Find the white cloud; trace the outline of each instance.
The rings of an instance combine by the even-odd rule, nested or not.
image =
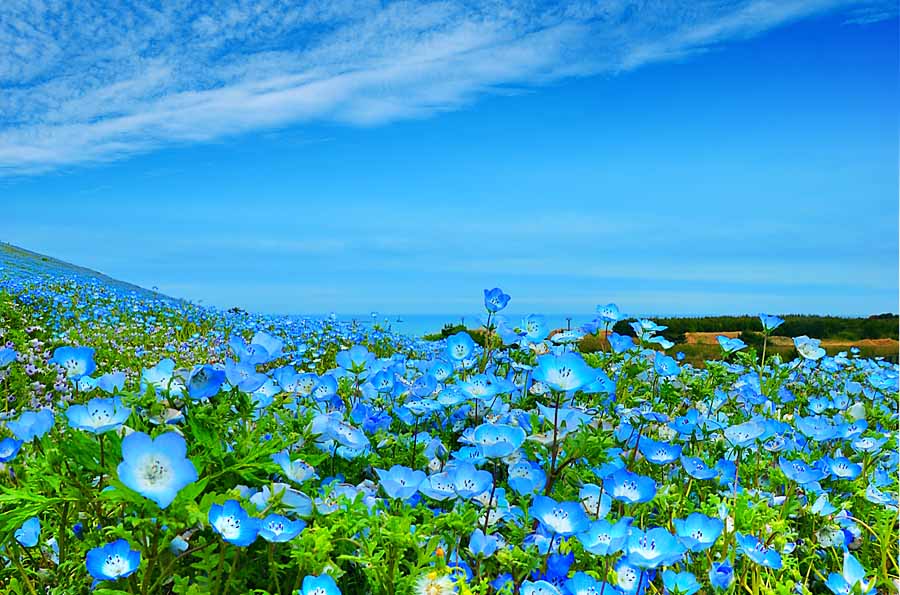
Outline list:
[[[739,39],[814,14],[845,7],[850,21],[865,22],[893,17],[897,9],[881,0],[693,0],[681,2],[574,2],[546,5],[500,0],[474,6],[455,0],[427,2],[315,1],[299,4],[285,0],[225,0],[209,3],[191,0],[112,4],[103,0],[48,4],[38,0],[6,0],[0,11],[0,174],[32,174],[74,164],[113,160],[168,144],[210,141],[232,134],[314,120],[371,125],[459,108],[482,95],[577,76],[632,69],[647,63],[677,58],[730,39]]]

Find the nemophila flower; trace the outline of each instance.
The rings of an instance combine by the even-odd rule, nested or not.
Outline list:
[[[341,351],[336,354],[335,359],[338,366],[357,376],[367,371],[368,367],[375,362],[376,356],[370,352],[365,346],[359,345],[355,345],[348,350]]]
[[[680,560],[686,550],[676,537],[662,527],[650,528],[647,532],[632,528],[625,545],[625,552],[630,563],[640,568],[651,569],[661,566],[669,566]]]
[[[283,543],[294,539],[305,528],[306,524],[303,520],[292,520],[277,514],[270,514],[260,521],[258,535],[264,540],[271,543]]]
[[[38,517],[31,517],[24,522],[19,528],[15,530],[14,535],[16,541],[24,547],[33,547],[38,544],[41,530],[40,521]]]
[[[543,489],[546,484],[546,473],[536,464],[530,461],[521,461],[509,467],[507,483],[514,491],[520,495],[532,494]]]
[[[341,592],[333,578],[330,575],[325,574],[318,576],[312,575],[308,575],[304,577],[300,591],[300,595],[341,595]]]
[[[611,498],[600,486],[593,484],[586,484],[579,490],[579,498],[582,505],[588,515],[597,518],[602,518],[606,516],[611,507]]]
[[[782,567],[782,560],[780,554],[775,550],[770,548],[756,537],[752,535],[747,535],[737,532],[735,535],[738,547],[738,551],[749,558],[755,563],[769,568],[777,570]]]
[[[274,462],[279,465],[286,478],[295,483],[301,484],[310,479],[318,477],[314,468],[307,463],[299,459],[292,461],[287,451],[281,451],[270,456]]]
[[[17,352],[13,349],[8,347],[0,348],[0,369],[6,368],[9,364],[17,359]]]
[[[793,339],[794,345],[798,353],[805,359],[815,361],[820,359],[826,355],[826,351],[819,346],[821,341],[818,339],[812,339],[805,335]]]
[[[424,481],[426,476],[424,472],[399,465],[395,465],[389,470],[375,469],[380,480],[380,484],[389,497],[403,500],[407,500],[416,494],[419,485]]]
[[[498,540],[495,535],[485,535],[483,531],[479,528],[474,530],[470,536],[468,549],[473,555],[488,558],[492,556],[497,550],[499,546]]]
[[[87,376],[93,373],[96,367],[93,357],[95,352],[93,348],[85,347],[75,347],[68,346],[55,349],[53,355],[49,361],[58,365],[63,368],[68,379],[76,381],[82,377]]]
[[[260,347],[265,350],[266,360],[258,363],[267,363],[281,357],[284,343],[282,339],[273,336],[263,331],[257,331],[254,335],[250,343],[251,347],[256,348]]]
[[[613,303],[600,306],[599,304],[596,308],[596,311],[600,320],[607,324],[613,324],[621,320],[622,316],[617,305]]]
[[[54,414],[48,409],[41,409],[37,411],[25,411],[15,420],[7,422],[7,428],[20,440],[24,442],[29,442],[36,438],[40,438],[49,432],[52,428],[54,424]]]
[[[841,574],[834,573],[830,573],[826,582],[826,586],[836,595],[850,595],[854,594],[865,595],[875,594],[876,590],[874,586],[875,579],[866,579],[866,571],[856,558],[849,551],[844,552],[843,570]]]
[[[590,521],[579,502],[559,502],[548,497],[539,495],[534,497],[529,508],[529,514],[540,522],[546,529],[555,534],[567,537],[587,530],[590,525]]]
[[[174,375],[175,367],[175,361],[169,358],[161,360],[156,366],[143,369],[141,376],[141,390],[144,391],[148,387],[152,387],[158,394],[167,391],[176,396],[182,394],[184,388],[184,384],[182,379]]]
[[[117,429],[127,420],[131,413],[131,409],[123,404],[119,396],[111,398],[92,398],[84,405],[72,405],[65,411],[70,427],[96,434],[100,434]]]
[[[550,582],[543,580],[531,581],[525,580],[522,584],[519,591],[520,595],[561,595],[560,590]]]
[[[621,551],[627,539],[633,518],[623,517],[614,524],[605,519],[590,522],[589,528],[576,536],[586,551],[599,556],[606,556]]]
[[[613,351],[620,354],[625,352],[634,347],[634,340],[629,336],[612,332],[607,335],[607,338]]]
[[[710,584],[715,590],[725,591],[734,583],[734,570],[727,560],[722,561],[717,561],[712,563],[709,570],[708,576]]]
[[[132,550],[130,545],[125,539],[119,539],[104,546],[91,549],[86,553],[86,566],[88,573],[94,578],[93,587],[103,581],[115,581],[121,578],[126,578],[134,573],[140,565],[141,556],[139,550]]]
[[[782,325],[785,321],[777,316],[765,314],[760,313],[759,316],[763,329],[765,333],[769,333],[777,328]]]
[[[226,379],[225,372],[207,364],[196,366],[189,375],[187,381],[187,387],[190,398],[195,400],[199,400],[211,397],[216,395]]]
[[[801,485],[821,480],[825,477],[825,472],[800,460],[789,460],[784,458],[780,458],[778,464],[783,473],[791,480]]]
[[[481,450],[484,456],[492,459],[505,457],[511,454],[522,445],[526,437],[525,431],[521,427],[504,424],[482,424],[475,428],[473,435],[474,442]]]
[[[705,550],[711,547],[722,533],[725,524],[720,520],[696,512],[691,514],[685,519],[673,519],[676,534],[683,544],[690,550],[696,552]]]
[[[471,357],[475,349],[475,344],[468,332],[462,331],[450,336],[446,338],[446,348],[448,357],[455,362],[461,362]]]
[[[654,364],[654,372],[660,376],[666,377],[677,376],[680,372],[680,367],[678,363],[675,359],[660,352],[657,352],[653,358]]]
[[[250,516],[237,500],[229,499],[222,505],[215,504],[211,505],[208,515],[208,519],[214,531],[220,535],[226,542],[242,547],[246,547],[253,543],[256,539],[260,529],[260,519]]]
[[[627,556],[621,556],[614,566],[616,577],[616,585],[619,591],[624,595],[643,595],[648,592],[648,585],[655,577],[655,570],[643,570],[629,562]]]
[[[566,352],[560,355],[554,355],[550,354],[539,357],[537,366],[533,372],[533,378],[543,383],[554,390],[566,392],[576,390],[594,381],[597,377],[596,370],[590,367],[584,360],[582,356],[574,352]]]
[[[571,595],[608,595],[615,595],[619,592],[615,587],[603,581],[596,579],[582,571],[578,571],[571,576],[564,584],[565,592]]]
[[[112,372],[102,375],[96,382],[96,387],[109,394],[112,394],[123,389],[125,384],[126,376],[124,372]]]
[[[648,502],[653,499],[656,493],[656,484],[652,478],[635,474],[624,468],[618,470],[603,480],[604,489],[610,494],[613,499],[630,504]]]
[[[510,300],[510,296],[506,294],[499,288],[494,288],[489,290],[487,289],[484,290],[484,304],[487,311],[493,313],[499,312],[505,308]]]
[[[122,442],[122,452],[123,460],[118,466],[117,470],[120,481],[126,486],[153,501],[161,508],[166,509],[175,498],[179,491],[198,478],[196,469],[191,461],[186,458],[186,443],[180,435],[174,432],[168,432],[160,435],[153,439],[145,433],[135,432],[125,437]]]
[[[694,595],[701,587],[694,574],[686,571],[677,573],[671,570],[663,570],[662,577],[665,592],[672,595]]]
[[[717,336],[716,339],[723,351],[727,354],[736,352],[747,347],[747,345],[740,338],[731,338],[724,336]]]
[[[0,463],[7,463],[15,458],[24,442],[10,437],[0,439]]]
[[[237,362],[227,358],[224,371],[227,381],[232,386],[243,392],[249,393],[258,390],[269,378],[264,374],[256,371],[255,365],[244,362]]]
[[[659,465],[667,464],[678,460],[681,455],[682,447],[679,445],[674,445],[657,441],[645,437],[640,440],[639,448],[640,452],[650,462]]]
[[[761,423],[755,420],[751,420],[741,424],[729,426],[724,431],[725,438],[736,448],[745,448],[754,445],[759,438],[765,433],[765,426]]]

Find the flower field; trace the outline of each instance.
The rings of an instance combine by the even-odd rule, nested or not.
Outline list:
[[[584,334],[603,332],[624,317],[615,305],[599,306],[594,324],[553,335],[541,316],[503,317],[511,298],[498,289],[484,291],[486,349],[463,332],[434,343],[336,321],[219,311],[37,262],[17,263],[8,256],[0,270],[0,545],[0,593],[114,593],[371,595],[513,594],[529,595],[894,593],[898,578],[898,366],[848,353],[828,357],[814,338],[793,339],[801,358],[789,362],[722,336],[720,358],[698,369],[667,354],[670,345],[651,320],[633,320],[634,337],[612,333],[602,352],[582,356],[574,347]],[[781,319],[761,314],[759,331],[769,336]]]

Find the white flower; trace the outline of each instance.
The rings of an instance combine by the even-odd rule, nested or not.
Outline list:
[[[451,578],[446,575],[438,575],[435,571],[420,576],[416,583],[415,590],[416,595],[450,595],[456,592],[455,586]]]

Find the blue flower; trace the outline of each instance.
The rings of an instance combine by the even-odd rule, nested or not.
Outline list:
[[[819,346],[821,341],[817,339],[812,339],[804,335],[793,339],[796,350],[804,359],[815,361],[820,359],[826,355],[826,351]]]
[[[751,420],[741,424],[730,426],[724,430],[724,434],[727,440],[736,448],[745,448],[754,444],[765,432],[765,426],[757,421]]]
[[[522,584],[519,593],[522,595],[561,595],[559,589],[550,582],[543,580],[533,581],[525,580]]]
[[[87,431],[95,434],[99,434],[118,429],[127,420],[131,413],[131,408],[124,406],[119,396],[110,399],[106,398],[94,398],[88,401],[86,405],[72,405],[65,411],[70,426],[76,429]]]
[[[555,391],[573,391],[593,382],[598,378],[597,370],[589,366],[580,355],[574,352],[566,352],[561,355],[544,355],[538,358],[538,364],[533,373],[533,378],[543,383]]]
[[[693,595],[702,587],[692,572],[681,572],[677,573],[671,570],[664,570],[662,573],[662,579],[666,592],[672,595]]]
[[[564,583],[566,592],[572,595],[598,595],[602,593],[605,595],[615,595],[618,591],[615,587],[592,577],[584,572],[578,571]]]
[[[306,524],[303,520],[292,520],[277,514],[270,514],[262,520],[259,526],[258,536],[268,542],[275,543],[281,543],[289,541],[295,538],[305,528]]]
[[[762,324],[764,332],[768,334],[783,324],[785,321],[777,316],[764,314],[759,314],[759,318]]]
[[[652,569],[661,566],[669,566],[680,560],[686,550],[676,537],[660,526],[644,532],[638,529],[632,529],[626,543],[625,550],[629,563],[644,569]]]
[[[841,479],[852,480],[857,478],[860,474],[862,470],[862,466],[851,461],[844,457],[837,457],[829,460],[828,465],[830,472],[836,477]]]
[[[140,564],[141,556],[139,551],[131,549],[130,545],[125,539],[119,539],[104,546],[89,550],[86,555],[86,567],[88,572],[94,579],[94,586],[101,581],[113,581],[130,576],[137,570]]]
[[[676,534],[684,545],[690,550],[696,552],[702,551],[711,547],[722,533],[724,525],[721,520],[709,517],[700,513],[694,512],[685,519],[673,519]]]
[[[615,303],[609,303],[602,306],[598,305],[596,308],[598,314],[598,318],[603,322],[607,324],[613,324],[622,319],[622,317],[618,307]]]
[[[17,354],[15,350],[8,347],[0,348],[0,369],[5,368],[12,362],[17,359]]]
[[[675,359],[660,352],[656,352],[654,356],[654,371],[660,376],[666,377],[677,376],[680,372],[680,367]]]
[[[174,432],[163,433],[152,440],[149,435],[136,431],[122,439],[122,460],[117,469],[120,481],[128,487],[155,502],[164,510],[173,501],[180,490],[198,478],[196,469],[191,461],[186,458],[186,443],[180,435]]]
[[[87,347],[75,347],[67,346],[56,348],[49,362],[57,364],[65,370],[67,378],[77,381],[82,377],[92,374],[96,368],[93,358],[95,349]]]
[[[24,442],[29,442],[36,438],[40,438],[49,432],[54,424],[54,414],[48,409],[41,409],[37,411],[25,411],[15,420],[9,421],[7,424],[8,429],[20,440]]]
[[[604,489],[616,500],[631,504],[643,502],[648,502],[653,499],[656,493],[656,484],[652,478],[636,474],[622,468],[603,480]]]
[[[611,507],[611,498],[600,486],[593,484],[586,484],[579,490],[579,498],[583,507],[588,514],[598,519],[606,516]]]
[[[381,486],[390,498],[394,498],[403,500],[407,500],[416,494],[419,485],[424,481],[426,477],[424,472],[399,465],[395,465],[389,470],[375,469],[380,481]]]
[[[725,353],[728,354],[736,352],[747,347],[747,345],[740,338],[731,338],[724,336],[717,336],[717,340],[720,346]]]
[[[825,585],[836,595],[849,595],[858,593],[862,595],[875,594],[874,579],[866,580],[866,571],[856,558],[850,553],[845,550],[842,574],[830,573]]]
[[[225,371],[217,369],[210,365],[206,364],[200,366],[196,366],[191,372],[188,377],[187,384],[190,399],[199,400],[211,397],[217,394],[220,388],[226,379]]]
[[[682,449],[681,445],[673,445],[663,442],[656,441],[645,437],[641,439],[639,450],[649,462],[659,465],[667,464],[678,460],[681,455]]]
[[[811,466],[800,460],[790,460],[783,458],[779,458],[779,465],[780,468],[787,478],[801,485],[821,480],[826,476],[825,472],[820,469]]]
[[[539,495],[535,496],[529,509],[529,513],[540,522],[542,526],[554,534],[560,535],[565,537],[586,531],[590,525],[590,521],[579,502],[558,502],[548,497]]]
[[[489,289],[484,289],[484,304],[487,311],[493,313],[499,312],[505,308],[511,297],[498,288]]]
[[[525,440],[527,434],[521,427],[503,424],[485,423],[476,427],[473,433],[474,443],[479,446],[484,456],[488,458],[500,458],[508,456],[517,450]]]
[[[23,546],[28,548],[33,547],[38,544],[41,530],[40,521],[38,517],[31,517],[24,522],[21,527],[15,530],[14,535],[15,539]]]
[[[282,471],[287,479],[298,484],[301,484],[310,479],[318,477],[314,468],[307,463],[301,460],[291,461],[288,451],[281,451],[271,456],[272,460],[281,467]]]
[[[475,344],[468,332],[462,331],[450,336],[446,338],[446,348],[448,356],[454,361],[459,362],[470,358],[473,353],[475,348]]]
[[[304,577],[300,591],[300,595],[341,595],[341,592],[333,578],[329,575],[322,575],[318,576],[308,575]]]
[[[224,372],[228,383],[243,392],[250,393],[255,391],[261,387],[268,379],[266,375],[256,371],[255,364],[251,364],[247,362],[236,362],[228,358],[225,363],[225,368]],[[202,397],[193,397],[196,398],[204,398]]]
[[[739,551],[757,564],[773,569],[777,570],[782,567],[782,560],[780,554],[776,551],[768,547],[756,537],[752,535],[747,535],[737,532],[735,535]]]
[[[208,515],[208,519],[214,531],[229,543],[242,547],[248,546],[255,541],[260,530],[260,520],[250,516],[237,500],[229,499],[222,505],[215,504],[211,505]]]
[[[523,495],[532,494],[544,488],[546,484],[546,473],[536,464],[530,461],[521,461],[509,467],[507,484],[518,494]]]
[[[727,560],[712,563],[709,570],[708,577],[711,585],[717,590],[725,591],[731,586],[734,581],[734,572],[733,567],[729,564]]]
[[[623,548],[628,536],[632,519],[628,517],[623,517],[613,524],[604,519],[591,522],[588,530],[578,534],[577,537],[586,551],[599,556],[606,556],[618,552]]]
[[[14,459],[18,453],[23,443],[23,441],[8,437],[1,439],[0,442],[0,463],[5,463]]]
[[[336,364],[340,367],[355,375],[361,375],[365,373],[370,365],[375,362],[376,356],[370,352],[365,346],[359,345],[355,345],[348,350],[341,351],[335,356]]]
[[[608,334],[607,338],[612,348],[615,353],[623,353],[634,347],[634,341],[630,336],[618,334],[614,332]]]
[[[474,530],[470,536],[468,549],[474,556],[482,556],[489,559],[497,550],[499,546],[498,540],[495,535],[485,535],[480,528]]]

